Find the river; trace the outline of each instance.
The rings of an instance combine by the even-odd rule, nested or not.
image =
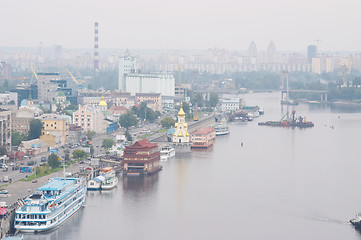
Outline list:
[[[163,170],[155,175],[147,177],[121,177],[117,188],[107,192],[88,192],[86,206],[60,227],[48,233],[26,234],[25,239],[35,240],[50,239],[76,239],[80,240],[97,239],[155,240],[246,239],[291,239],[295,240],[314,239],[361,239],[361,235],[347,221],[361,210],[361,109],[353,107],[334,107],[317,104],[301,104],[295,107],[296,115],[306,116],[307,120],[315,122],[315,127],[308,129],[294,129],[258,126],[258,121],[279,120],[288,110],[280,106],[280,93],[255,93],[240,95],[247,105],[257,105],[264,108],[265,114],[251,122],[244,123],[236,122],[230,124],[231,135],[217,137],[214,147],[207,150],[193,151],[190,157],[180,157],[162,162]]]

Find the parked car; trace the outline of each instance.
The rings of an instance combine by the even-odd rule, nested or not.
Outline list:
[[[27,162],[27,165],[30,166],[35,164],[35,161],[31,161]]]
[[[41,162],[46,162],[47,161],[45,157],[41,157]]]
[[[0,192],[0,194],[8,194],[8,191],[5,189],[1,189]]]
[[[38,182],[37,179],[32,180],[32,183],[37,183]]]

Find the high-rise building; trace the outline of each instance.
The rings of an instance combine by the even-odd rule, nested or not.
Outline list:
[[[252,41],[248,49],[248,51],[249,63],[254,64],[258,63],[257,62],[257,49],[256,45],[254,41]]]
[[[1,109],[0,107],[0,146],[2,146],[6,147],[7,151],[10,151],[11,149],[11,111],[5,109]]]
[[[274,43],[272,42],[274,41],[271,41],[268,46],[267,51],[267,63],[271,63],[271,64],[275,62],[275,58],[276,48]]]
[[[309,45],[307,48],[307,55],[308,63],[311,63],[312,65],[312,58],[315,58],[317,55],[317,46],[315,45]]]
[[[38,99],[42,101],[48,101],[52,102],[55,98],[57,94],[56,92],[58,88],[58,83],[55,81],[61,80],[60,78],[60,74],[58,73],[37,73],[38,79]]]
[[[136,72],[136,58],[134,57],[129,56],[129,52],[127,55],[128,56],[121,57],[119,61],[119,74],[118,89],[125,91],[126,89],[126,83],[125,78],[127,74],[134,73]]]
[[[99,71],[99,46],[98,39],[99,41],[98,36],[98,22],[95,22],[94,25],[94,70],[95,72]]]

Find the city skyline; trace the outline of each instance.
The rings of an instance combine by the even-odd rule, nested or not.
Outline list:
[[[251,2],[227,0],[220,2],[199,1],[193,2],[186,0],[181,3],[158,0],[150,2],[141,0],[122,3],[110,0],[102,1],[90,1],[80,0],[75,2],[68,0],[53,2],[16,0],[4,2],[0,11],[2,21],[8,23],[3,25],[3,33],[0,43],[0,47],[31,47],[38,46],[41,41],[46,46],[61,45],[66,48],[93,48],[93,32],[94,22],[99,21],[99,48],[132,49],[205,49],[215,47],[236,50],[246,50],[253,40],[257,45],[258,49],[266,49],[270,41],[274,42],[277,50],[299,51],[306,49],[306,45],[319,45],[320,51],[360,51],[361,32],[353,30],[352,26],[361,20],[358,10],[361,6],[361,2],[352,0],[341,1],[313,1],[309,0],[299,1],[284,1],[280,0],[272,1],[259,0]]]

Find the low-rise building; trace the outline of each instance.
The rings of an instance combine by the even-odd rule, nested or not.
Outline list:
[[[92,106],[86,105],[82,106],[80,104],[78,110],[73,113],[73,124],[82,127],[84,131],[93,131],[97,133],[102,133],[106,132],[106,126],[104,120],[104,115],[101,109]]]
[[[163,110],[162,105],[162,97],[160,93],[137,93],[135,97],[136,98],[136,102],[139,104],[142,102],[146,102],[148,107],[155,111],[158,111],[162,113]]]
[[[222,99],[221,102],[221,110],[224,111],[236,111],[240,109],[240,99],[238,98],[231,98],[229,99]]]
[[[25,153],[30,155],[34,155],[46,152],[48,151],[48,144],[43,141],[39,139],[35,139],[27,141],[22,141],[22,142],[19,146],[18,150]]]
[[[42,135],[51,134],[58,136],[60,136],[61,140],[57,143],[61,146],[65,144],[69,135],[69,131],[70,117],[68,116],[56,114],[43,114],[43,115],[37,118],[38,119],[43,123],[43,126]]]
[[[21,134],[27,135],[30,128],[30,122],[35,116],[35,111],[32,109],[26,107],[22,107],[14,113],[12,113],[12,130],[15,131],[19,132]]]

